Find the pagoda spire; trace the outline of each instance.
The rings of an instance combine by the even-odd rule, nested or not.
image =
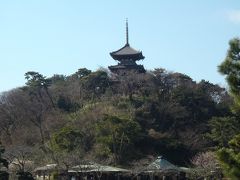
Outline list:
[[[129,41],[128,28],[128,19],[126,19],[126,45],[129,45]]]
[[[139,73],[145,73],[146,71],[143,66],[144,65],[139,65],[135,62],[145,58],[142,53],[141,51],[136,50],[129,45],[129,37],[128,24],[128,20],[126,17],[126,44],[121,48],[116,51],[110,52],[111,57],[115,60],[118,61],[118,65],[110,66],[108,67],[112,73],[118,74],[119,75],[123,75],[127,73],[128,72],[133,71]]]

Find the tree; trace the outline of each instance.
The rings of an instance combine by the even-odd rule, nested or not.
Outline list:
[[[138,97],[144,98],[150,94],[149,90],[150,91],[151,90],[152,82],[150,78],[153,75],[149,74],[140,74],[136,72],[133,71],[132,73],[131,71],[126,74],[128,75],[122,76],[118,76],[117,79],[118,82],[115,87],[115,91],[116,91],[120,94],[128,97],[131,102],[133,102],[134,98],[134,96],[138,95]]]
[[[33,165],[31,160],[33,155],[33,148],[26,146],[21,145],[19,146],[13,146],[7,149],[6,153],[5,154],[6,160],[7,158],[11,165],[11,168],[17,171],[18,172],[30,172],[32,169]]]
[[[28,85],[22,89],[28,94],[28,95],[25,100],[22,104],[23,112],[25,112],[25,117],[37,127],[40,133],[41,143],[41,147],[43,151],[47,152],[48,150],[45,145],[46,141],[46,137],[50,136],[48,131],[46,129],[45,122],[47,118],[48,113],[50,113],[54,111],[55,107],[51,94],[49,92],[50,80],[45,77],[39,73],[34,71],[30,71],[26,73],[25,74],[25,79],[27,79],[26,85]]]
[[[21,100],[22,94],[20,90],[13,90],[2,94],[1,96],[0,103],[0,133],[4,140],[3,143],[8,145],[11,144],[12,144],[13,133],[16,129],[17,125],[18,125],[21,118],[22,118],[21,107],[22,104],[20,100]]]
[[[25,73],[25,79],[27,79],[26,85],[33,87],[37,87],[36,88],[43,86],[41,87],[48,87],[49,85],[49,81],[41,74],[37,72],[32,71],[28,71],[30,72]]]
[[[98,97],[102,94],[104,94],[109,85],[110,84],[109,79],[107,72],[103,71],[97,71],[92,73],[91,73],[87,76],[83,76],[82,79],[82,87],[86,90],[84,91],[89,93],[85,93],[91,95],[90,99],[91,98]]]
[[[43,99],[43,90],[46,93],[53,107],[55,106],[52,98],[49,92],[48,88],[51,84],[51,83],[50,79],[48,79],[41,74],[37,72],[32,71],[28,71],[30,72],[25,73],[25,79],[27,79],[27,80],[26,84],[28,88],[29,94],[34,96],[34,97],[39,99],[41,102]]]
[[[207,135],[217,146],[222,147],[226,147],[228,146],[228,142],[237,134],[240,133],[240,122],[238,118],[234,117],[213,117],[209,122],[210,131]]]
[[[8,164],[9,164],[7,160],[4,158],[3,159],[3,154],[5,151],[5,149],[2,145],[0,141],[0,179],[3,180],[8,180],[8,176],[9,176],[8,172],[6,171],[8,168]]]
[[[240,81],[240,41],[239,37],[234,39],[230,40],[229,45],[230,46],[225,59],[220,65],[218,68],[219,68],[219,72],[226,76],[226,79],[229,86],[230,92],[233,97],[234,101],[233,111],[236,113],[240,113],[240,85],[239,87]],[[226,174],[233,179],[239,179],[240,177],[240,134],[237,134],[229,143],[229,148],[224,148],[219,150],[218,152],[218,156],[222,163]]]
[[[54,74],[53,76],[47,79],[47,81],[51,84],[55,84],[60,85],[64,84],[65,81],[66,83],[66,76],[57,74]]]
[[[70,98],[66,97],[62,95],[59,95],[57,102],[57,107],[62,110],[68,112],[72,112],[76,111],[79,107],[80,106],[76,103],[71,102]]]
[[[176,99],[178,103],[179,102],[181,106],[185,107],[188,113],[189,119],[191,119],[192,123],[197,121],[202,122],[207,121],[213,114],[215,109],[215,105],[213,100],[206,94],[200,89],[199,88],[183,87],[185,88],[181,87],[180,88],[176,88],[173,93],[173,100]]]
[[[20,145],[22,146],[14,146],[8,149],[7,150],[5,154],[6,157],[10,163],[10,168],[12,172],[15,172],[18,178],[18,180],[33,180],[33,178],[31,172],[33,169],[33,162],[31,161],[33,153],[33,148],[26,146]]]
[[[220,177],[222,173],[215,153],[210,151],[206,151],[208,152],[201,152],[197,154],[192,158],[191,162],[194,166],[193,171],[192,169],[191,175],[193,179],[197,179],[200,177],[210,177],[213,175],[217,178],[219,178]]]
[[[226,75],[226,79],[229,86],[230,92],[234,99],[235,105],[235,111],[239,111],[240,109],[240,85],[239,87],[240,81],[240,40],[239,38],[235,38],[235,39],[230,40],[229,45],[230,46],[228,50],[227,55],[224,61],[219,65],[218,69],[221,74]]]
[[[68,153],[74,150],[75,149],[81,148],[82,140],[82,135],[80,131],[71,127],[64,127],[58,132],[56,132],[53,136],[53,141],[54,147],[57,151],[66,152]]]
[[[51,149],[54,153],[54,161],[67,172],[70,166],[74,166],[86,159],[85,154],[86,156],[86,154],[83,147],[82,139],[83,135],[82,134],[78,129],[68,126],[66,126],[61,129],[53,134],[51,141]]]
[[[128,153],[132,153],[130,150],[131,145],[135,142],[138,135],[140,131],[140,127],[139,124],[131,119],[114,116],[110,115],[106,115],[97,125],[97,131],[98,133],[97,142],[104,146],[101,147],[107,147],[113,155],[114,157],[114,164],[121,163],[124,158],[124,155],[127,155]]]
[[[91,75],[91,70],[89,70],[85,68],[82,68],[78,69],[78,71],[73,75],[75,76],[79,79],[83,78],[84,77],[89,75],[90,73]]]
[[[224,168],[225,172],[231,179],[236,180],[240,179],[240,134],[237,134],[229,143],[230,148],[223,148],[221,149],[217,152],[219,160],[221,161]]]

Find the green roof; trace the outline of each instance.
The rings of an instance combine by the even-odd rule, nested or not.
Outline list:
[[[176,171],[182,171],[179,167],[174,165],[168,161],[162,158],[164,157],[160,156],[158,157],[157,158],[157,159],[149,165],[148,164],[147,170],[150,171],[167,171],[171,170]]]

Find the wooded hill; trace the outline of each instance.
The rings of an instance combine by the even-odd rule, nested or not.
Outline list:
[[[125,76],[117,77],[104,70],[92,72],[86,68],[82,68],[70,76],[58,75],[48,78],[36,72],[29,72],[25,73],[26,85],[1,94],[0,101],[0,140],[6,149],[6,153],[16,158],[17,152],[21,152],[37,164],[52,163],[71,165],[79,163],[78,159],[86,159],[96,162],[103,162],[108,164],[129,165],[138,160],[153,156],[162,155],[167,159],[178,165],[190,165],[190,160],[196,153],[216,148],[218,146],[225,146],[237,131],[236,125],[237,121],[230,111],[232,100],[225,89],[219,86],[203,80],[197,83],[188,76],[180,73],[169,72],[164,69],[156,69],[143,74],[130,73]]]

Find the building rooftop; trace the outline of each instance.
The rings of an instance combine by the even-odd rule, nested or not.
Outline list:
[[[133,48],[127,43],[125,46],[116,51],[110,53],[111,57],[116,60],[121,60],[119,61],[128,59],[135,60],[140,60],[145,58],[142,54],[142,52],[134,49],[135,48]]]
[[[126,21],[126,42],[125,46],[124,46],[118,50],[116,51],[114,51],[110,53],[111,57],[115,60],[120,60],[118,61],[125,60],[135,60],[133,61],[144,59],[145,57],[143,56],[141,51],[136,50],[130,46],[129,42],[128,27],[128,21]]]

